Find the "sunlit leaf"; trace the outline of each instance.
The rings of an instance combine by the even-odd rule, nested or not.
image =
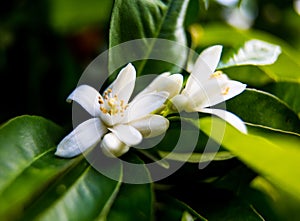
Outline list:
[[[216,141],[221,142],[224,147],[235,155],[243,162],[259,174],[264,177],[283,191],[295,197],[300,201],[300,180],[298,179],[300,176],[300,169],[299,171],[300,164],[299,160],[300,154],[299,150],[290,151],[290,149],[284,147],[290,145],[287,143],[283,146],[270,142],[262,137],[253,135],[246,135],[239,132],[227,124],[224,134],[221,130],[219,134],[215,131],[211,133],[212,118],[201,118],[199,122],[199,128],[207,134],[212,136]],[[214,119],[214,125],[220,124],[221,129],[224,122],[219,119]]]
[[[168,152],[160,151],[158,152],[161,157],[171,160],[181,161],[193,163],[201,163],[213,160],[218,161],[226,160],[230,159],[234,157],[234,155],[229,152],[225,151],[221,151],[214,153],[202,153],[204,154],[198,153],[191,153],[193,154],[188,153],[184,153]]]
[[[204,47],[215,44],[221,44],[228,48],[232,48],[236,50],[242,46],[246,41],[253,39],[257,39],[274,44],[280,46],[282,52],[278,59],[274,64],[265,66],[260,66],[258,67],[263,73],[269,77],[274,81],[281,81],[286,80],[296,82],[300,82],[299,68],[300,70],[300,62],[297,58],[299,57],[299,53],[287,44],[281,40],[269,34],[255,30],[251,30],[245,31],[236,29],[229,26],[217,24],[210,24],[203,27],[201,34],[202,38],[199,46]],[[231,56],[234,51],[230,50],[229,54],[223,53],[224,57],[227,58]]]
[[[232,55],[229,60],[224,63],[219,63],[218,69],[219,68],[227,68],[232,66],[249,65],[266,65],[273,64],[277,59],[281,52],[281,50],[279,46],[275,45],[259,40],[253,39],[255,40],[250,40],[244,43],[244,44],[237,52],[237,53]]]

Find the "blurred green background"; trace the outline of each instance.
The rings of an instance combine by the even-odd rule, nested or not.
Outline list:
[[[27,114],[40,115],[50,119],[62,125],[69,125],[71,121],[71,107],[64,100],[76,86],[77,82],[85,68],[94,58],[108,47],[109,24],[113,0],[88,0],[84,1],[76,0],[13,0],[0,3],[0,63],[1,85],[0,89],[1,101],[0,123],[19,115]],[[300,50],[300,18],[299,14],[300,9],[296,7],[297,1],[267,0],[263,1],[247,0],[240,1],[230,0],[209,1],[209,7],[205,11],[204,1],[192,0],[189,6],[186,21],[186,30],[193,23],[205,24],[215,22],[228,23],[239,28],[246,29],[251,28],[266,31],[284,40],[294,48]],[[224,38],[234,38],[234,36],[224,36]]]

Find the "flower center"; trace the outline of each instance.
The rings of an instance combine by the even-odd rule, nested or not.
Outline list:
[[[120,100],[116,94],[113,97],[112,89],[108,88],[104,93],[104,94],[103,98],[99,96],[98,98],[98,102],[100,105],[100,110],[105,114],[115,115],[120,114],[121,114],[122,117],[124,112],[127,109],[128,105],[129,104],[124,104],[124,100]]]

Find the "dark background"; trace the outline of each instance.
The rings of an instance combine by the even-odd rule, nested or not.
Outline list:
[[[110,16],[113,4],[113,0],[88,0],[84,1],[76,0],[14,0],[0,3],[0,67],[1,85],[0,89],[1,99],[0,124],[15,116],[26,114],[43,116],[63,125],[69,125],[71,121],[71,106],[65,102],[66,98],[76,86],[78,80],[85,68],[94,58],[108,47],[109,25]],[[238,4],[244,4],[244,8],[253,16],[253,23],[252,28],[266,31],[284,40],[294,48],[300,49],[300,19],[293,7],[293,1],[270,0],[266,1],[242,1]],[[187,16],[186,25],[196,22],[203,24],[213,21],[225,22],[224,15],[231,8],[210,0],[210,6],[206,12],[201,1],[191,0]]]

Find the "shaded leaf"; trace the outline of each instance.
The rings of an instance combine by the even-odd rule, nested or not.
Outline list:
[[[296,114],[284,103],[276,97],[268,93],[261,91],[253,89],[246,89],[243,93],[228,101],[226,103],[227,110],[234,113],[241,118],[246,122],[254,124],[261,125],[277,129],[299,133],[300,133],[300,121]]]
[[[187,43],[183,26],[185,15],[189,0],[178,1],[174,0],[170,0],[164,1],[160,0],[150,1],[128,0],[117,0],[114,5],[110,28],[110,48],[125,42],[137,39],[143,39],[138,43],[131,45],[127,44],[125,47],[120,46],[109,53],[109,68],[112,72],[122,64],[145,58],[141,62],[134,62],[138,75],[148,73],[160,73],[164,71],[180,71],[179,67],[185,63],[188,52],[181,49]],[[167,63],[160,61],[154,61],[146,60],[151,57],[159,57],[171,59],[173,64]],[[174,41],[182,46],[178,46],[174,44],[170,44],[166,41],[158,42],[156,38],[159,38]]]
[[[153,203],[154,199],[152,185],[150,176],[149,172],[145,166],[141,165],[145,163],[136,156],[132,154],[127,154],[126,161],[137,164],[140,164],[143,170],[139,171],[144,174],[139,173],[138,175],[141,176],[141,175],[149,178],[149,183],[143,184],[132,184],[122,183],[119,193],[112,206],[107,217],[103,217],[103,220],[119,221],[129,221],[133,220],[148,221],[153,220]],[[129,171],[124,171],[125,173]],[[102,220],[101,218],[98,220]]]
[[[64,217],[69,220],[74,220],[91,219],[96,216],[101,212],[101,208],[106,206],[109,198],[117,187],[118,182],[110,180],[97,172],[86,164],[82,156],[72,159],[61,159],[54,156],[55,145],[61,137],[62,131],[59,127],[44,118],[31,116],[22,116],[14,119],[3,125],[0,130],[1,158],[1,167],[6,169],[1,171],[1,176],[5,178],[6,183],[2,183],[1,189],[0,208],[0,217],[5,220],[11,220],[22,217],[28,220],[33,220],[37,218],[40,220],[58,220]]]
[[[157,198],[158,196],[158,202],[156,206],[157,214],[157,220],[182,220],[183,218],[185,213],[189,213],[185,216],[187,216],[193,220],[200,221],[206,221],[207,219],[202,216],[193,209],[188,205],[180,200],[171,196],[167,195],[164,193],[158,191]]]
[[[300,100],[297,95],[299,95],[300,93],[300,83],[298,82],[277,82],[273,83],[270,83],[263,89],[273,94],[282,100],[286,102],[289,106],[298,116],[300,119]]]

